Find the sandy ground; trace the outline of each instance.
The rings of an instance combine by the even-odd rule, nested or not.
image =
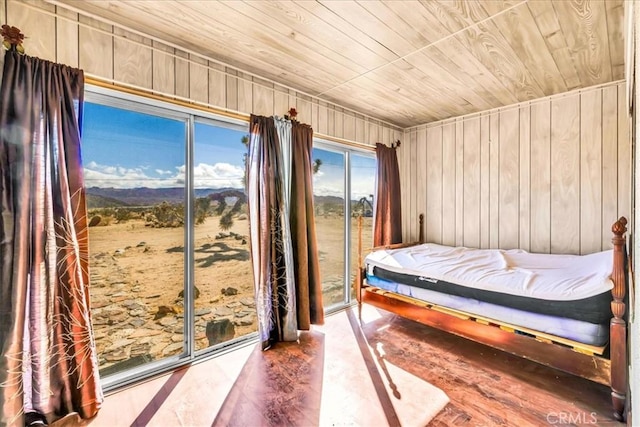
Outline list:
[[[142,352],[157,353],[153,357],[179,352],[183,304],[181,293],[185,275],[184,229],[178,228],[147,228],[142,220],[130,220],[124,223],[89,228],[90,252],[91,296],[98,353],[116,354],[108,360],[101,358],[101,368],[134,354],[136,345]],[[253,286],[248,239],[248,221],[235,219],[232,229],[220,232],[218,217],[208,217],[203,225],[196,225],[194,239],[194,282],[199,292],[195,304],[197,316],[196,331],[196,349],[203,349],[209,345],[205,332],[206,321],[225,314],[236,315],[235,336],[241,336],[256,330],[253,302]],[[325,295],[325,307],[342,301],[342,278],[344,274],[344,218],[335,216],[316,218],[321,273]],[[163,341],[135,341],[136,329],[150,328],[149,324],[169,336]],[[352,248],[353,266],[356,262],[357,224],[353,219]],[[366,217],[364,229],[368,231],[365,237],[366,243],[371,241],[371,219]],[[222,291],[231,287],[237,290],[236,295],[225,295]],[[162,319],[166,315],[168,310],[168,317],[174,316],[178,323],[171,323]],[[174,348],[167,352],[167,344],[172,342]],[[133,315],[141,320],[131,321]],[[236,316],[247,315],[241,319]]]

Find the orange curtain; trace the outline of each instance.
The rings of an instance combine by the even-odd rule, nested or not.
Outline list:
[[[314,210],[313,187],[312,151],[313,143],[313,131],[311,127],[297,122],[293,122],[292,137],[292,171],[291,194],[291,226],[296,286],[298,328],[302,330],[309,330],[311,324],[324,324],[324,313],[322,297],[322,285],[320,277]]]
[[[374,223],[374,246],[388,245],[402,242],[401,205],[401,192],[398,163],[397,158],[396,149],[377,142],[376,147],[377,166],[376,203]]]
[[[80,136],[84,83],[83,71],[8,51],[5,58],[0,98],[0,197],[2,215],[0,219],[0,425],[24,425],[24,412],[34,420],[34,414],[49,421],[76,411],[83,419],[95,416],[103,400],[89,308],[88,248],[85,193],[80,148]]]

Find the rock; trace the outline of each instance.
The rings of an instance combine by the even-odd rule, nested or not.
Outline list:
[[[179,353],[183,348],[183,344],[184,343],[180,342],[178,343],[174,343],[167,346],[162,350],[162,355],[165,356],[173,355]]]
[[[123,255],[125,253],[125,249],[117,249],[114,253],[114,255]]]
[[[207,323],[206,328],[206,335],[209,342],[209,346],[228,341],[235,336],[235,328],[233,323],[227,318],[222,319],[214,320]]]
[[[165,317],[160,320],[160,325],[165,326],[170,326],[174,325],[179,321],[175,318],[177,317],[170,316],[172,317]]]
[[[137,329],[139,330],[135,330],[132,334],[130,334],[128,338],[132,338],[147,337],[154,336],[158,335],[162,333],[160,330],[142,329]]]
[[[180,342],[182,342],[184,339],[182,334],[176,334],[171,336],[171,341],[175,343]]]
[[[232,287],[227,287],[229,288],[222,288],[221,293],[226,296],[231,296],[239,294],[237,289]]]
[[[200,295],[200,291],[197,286],[194,286],[194,293],[195,299],[198,299]],[[184,298],[184,290],[181,290],[178,295],[178,298]]]
[[[230,308],[226,307],[217,307],[215,311],[216,316],[222,317],[225,316],[230,316],[234,314],[232,310]]]
[[[120,361],[124,360],[128,358],[127,353],[122,349],[121,349],[105,354],[104,357],[108,362],[113,362]]]
[[[247,220],[247,215],[245,214],[241,214],[236,218],[241,221],[246,220]]]
[[[102,220],[101,216],[97,215],[96,215],[92,217],[88,225],[90,227],[94,227],[99,225]]]
[[[138,243],[136,247],[142,247],[146,246],[146,242],[142,241]]]
[[[233,323],[236,325],[241,326],[248,326],[252,325],[255,321],[255,320],[254,316],[245,316],[247,317],[236,318]]]
[[[237,301],[233,301],[235,302],[228,303],[226,306],[229,308],[234,309],[239,307],[243,305],[239,302]]]
[[[146,323],[144,320],[140,319],[134,319],[128,323],[136,328],[138,328],[142,326]]]
[[[123,322],[128,320],[129,318],[128,314],[127,313],[123,313],[121,314],[109,317],[108,321],[109,325],[113,325],[114,324]]]
[[[156,320],[160,319],[164,317],[170,313],[173,314],[177,314],[177,311],[172,307],[162,305],[158,307],[158,310],[154,316],[154,320]]]
[[[122,350],[133,343],[133,341],[125,338],[126,339],[120,339],[114,342],[111,346],[106,349],[107,352],[113,352],[118,350]]]
[[[110,305],[110,302],[106,300],[102,300],[98,301],[92,301],[91,304],[91,308],[94,309],[102,308],[106,306]]]
[[[196,309],[194,314],[196,315],[194,316],[202,316],[208,314],[212,312],[212,310],[208,308],[204,308],[200,309]]]
[[[245,297],[240,300],[240,302],[244,305],[248,307],[255,307],[255,302],[253,298]]]
[[[130,350],[130,354],[132,357],[137,356],[148,354],[151,347],[152,346],[148,343],[142,344],[143,343],[139,343],[132,345]]]

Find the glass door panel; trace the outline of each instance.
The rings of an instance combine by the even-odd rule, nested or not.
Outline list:
[[[245,190],[245,157],[247,153],[248,132],[216,125],[212,123],[195,122],[193,175],[194,183],[194,294],[195,350],[202,350],[257,331],[257,326],[249,243],[249,228]]]
[[[345,153],[332,151],[314,147],[312,155],[314,167],[314,196],[316,227],[318,243],[320,270],[321,279],[323,284],[323,300],[325,309],[345,303],[345,282],[344,278],[345,268]]]
[[[361,217],[362,225],[362,243],[363,253],[366,254],[368,249],[372,247],[373,236],[374,199],[376,176],[376,161],[374,156],[370,155],[363,155],[352,153],[350,159],[351,224],[350,261],[351,266],[350,273],[350,283],[353,283],[356,274],[359,267],[358,250],[358,223]],[[355,288],[351,285],[351,298],[355,298]]]
[[[89,223],[89,251],[91,310],[101,375],[105,377],[151,362],[184,354],[184,300],[185,183],[186,121],[86,101],[84,108],[83,139],[82,144]]]

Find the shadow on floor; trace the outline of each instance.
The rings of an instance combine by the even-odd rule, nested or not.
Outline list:
[[[325,351],[324,334],[314,331],[300,332],[299,342],[280,342],[265,352],[257,345],[244,366],[213,422],[213,426],[280,426],[284,425],[311,426],[319,425]]]

